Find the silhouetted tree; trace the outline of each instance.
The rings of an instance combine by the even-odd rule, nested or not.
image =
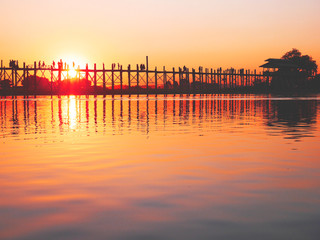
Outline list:
[[[311,59],[313,58],[307,55],[302,55],[300,51],[297,49],[293,48],[293,49],[282,56],[282,59],[290,60],[293,64],[297,65],[298,69],[301,71],[306,72],[309,76],[317,73],[317,69],[318,67],[315,60]]]
[[[24,88],[29,90],[33,89],[42,90],[50,90],[50,83],[48,79],[43,77],[36,76],[36,81],[34,81],[34,76],[31,75],[31,76],[26,77],[23,81],[22,79],[22,84]],[[36,87],[35,85],[36,83]]]

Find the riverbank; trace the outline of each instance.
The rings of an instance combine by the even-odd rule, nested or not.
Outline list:
[[[159,90],[150,89],[128,90],[116,90],[96,91],[92,90],[82,91],[43,91],[39,91],[20,89],[12,89],[0,90],[0,96],[24,96],[33,95],[37,96],[54,95],[168,95],[185,94],[189,95],[202,94],[258,94],[256,95],[264,94],[287,95],[305,95],[316,94],[320,93],[319,89],[297,89],[285,91],[261,89],[257,89],[252,87],[253,88],[237,89],[231,89],[211,90],[202,89],[204,90],[186,91],[188,90],[183,91],[170,89],[166,90],[163,89]]]

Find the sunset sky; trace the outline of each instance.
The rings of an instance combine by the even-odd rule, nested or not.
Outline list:
[[[286,52],[296,47],[304,54],[311,55],[320,65],[320,32],[318,28],[320,21],[320,0],[314,0],[210,0],[92,0],[88,1],[80,0],[57,0],[53,1],[33,0],[0,0],[0,56],[7,66],[9,59],[15,59],[29,63],[36,61],[43,60],[48,63],[62,59],[75,62],[82,65],[87,62],[91,64],[96,63],[100,65],[104,62],[108,67],[111,63],[132,64],[143,63],[148,54],[151,67],[158,66],[176,67],[185,65],[189,67],[203,66],[213,68],[223,67],[246,68],[254,69],[263,63],[265,59],[272,57],[280,57]]]

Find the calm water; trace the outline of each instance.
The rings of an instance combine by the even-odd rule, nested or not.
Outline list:
[[[97,97],[73,96],[68,97],[0,98],[0,239],[102,239],[143,239],[148,240],[173,239],[319,239],[320,229],[320,96],[301,98],[285,98],[266,96],[234,95],[220,95],[184,96]]]

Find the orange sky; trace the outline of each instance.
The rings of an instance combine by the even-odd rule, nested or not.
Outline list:
[[[311,56],[320,64],[320,33],[317,29],[320,21],[320,0],[258,0],[226,0],[222,1],[210,0],[112,0],[93,0],[89,1],[79,0],[57,0],[53,1],[31,0],[0,0],[1,5],[0,12],[0,58],[4,60],[7,66],[9,59],[16,59],[30,63],[34,61],[43,60],[50,64],[53,60],[66,59],[80,64],[97,62],[98,66],[104,62],[107,66],[113,63],[132,64],[143,63],[148,54],[151,67],[158,66],[176,67],[185,65],[189,67],[196,67],[200,65],[214,68],[223,67],[246,68],[255,69],[266,59],[270,57],[280,57],[286,52],[296,47],[303,53]]]

